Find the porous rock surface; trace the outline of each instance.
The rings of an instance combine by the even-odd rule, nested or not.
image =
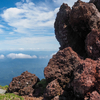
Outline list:
[[[18,92],[19,95],[24,96],[22,95],[27,95],[32,96],[33,94],[35,85],[40,81],[38,77],[34,74],[32,74],[27,71],[26,71],[24,72],[20,75],[21,76],[15,77],[13,78],[11,83],[9,85],[7,92],[14,93],[14,92]]]
[[[64,49],[64,48],[69,46],[73,48],[73,50],[82,56],[87,57],[86,54],[85,46],[85,42],[84,42],[86,37],[89,32],[91,32],[91,30],[95,28],[96,29],[100,29],[100,14],[96,7],[93,3],[86,3],[79,0],[73,5],[72,9],[66,4],[62,4],[56,18],[55,25],[54,24],[55,29],[55,33],[56,37],[59,42],[60,46],[61,46],[60,49]]]
[[[99,100],[100,98],[100,13],[99,13],[97,5],[95,6],[95,2],[94,4],[90,2],[88,3],[83,2],[79,0],[73,5],[72,9],[66,4],[63,3],[61,6],[56,18],[54,26],[55,28],[55,35],[60,45],[60,49],[50,60],[47,66],[44,70],[44,75],[47,80],[49,83],[46,88],[47,93],[49,93],[48,98],[53,98],[51,99],[54,100],[60,100],[60,96],[61,97],[65,98],[65,100]],[[58,95],[54,92],[55,90],[53,92],[48,92],[52,90],[52,86],[52,82],[57,82],[62,90],[63,91],[62,94]],[[57,88],[57,86],[55,87],[54,85],[53,89],[54,88]],[[100,5],[100,2],[97,3],[99,3],[98,5]],[[55,94],[52,95],[52,93],[53,93]]]
[[[100,0],[90,0],[90,3],[92,3],[96,6],[100,13]]]
[[[57,80],[55,80],[51,82],[47,85],[46,90],[44,94],[44,97],[51,100],[52,97],[53,99],[53,97],[58,95],[62,95],[64,91],[63,90],[61,86],[59,84]]]
[[[89,57],[93,59],[98,59],[100,56],[100,31],[99,31],[95,29],[93,29],[87,36],[85,41],[86,45],[86,49],[88,56]]]

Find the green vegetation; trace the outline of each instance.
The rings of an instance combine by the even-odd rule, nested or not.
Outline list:
[[[39,85],[43,88],[47,88],[46,87],[48,83],[47,83],[46,79],[42,79],[41,81],[36,84]]]
[[[16,95],[12,93],[7,93],[5,94],[0,94],[0,100],[23,100],[25,99],[20,96]]]
[[[43,79],[35,85],[37,86],[35,87],[39,87],[41,90],[41,94],[43,94],[46,87],[48,83],[46,80],[47,79]]]
[[[0,85],[0,89],[2,89],[7,90],[8,86],[9,85],[3,86]]]
[[[25,99],[20,96],[16,95],[12,93],[7,93],[5,94],[0,94],[0,100],[23,100]],[[3,86],[0,85],[0,89],[2,89],[7,90],[8,86],[9,85]]]

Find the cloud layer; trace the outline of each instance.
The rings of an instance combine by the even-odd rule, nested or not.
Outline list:
[[[11,53],[7,55],[8,58],[15,59],[28,59],[37,58],[37,56],[35,55],[31,56],[26,54],[18,53],[20,54],[13,53]]]
[[[9,9],[4,10],[3,14],[1,16],[4,20],[4,21],[8,23],[8,25],[14,28],[13,31],[16,32],[21,33],[25,33],[27,34],[28,32],[32,32],[31,31],[36,29],[36,28],[40,29],[46,27],[51,27],[53,28],[54,21],[56,14],[58,10],[58,8],[54,9],[53,11],[49,10],[45,4],[43,6],[42,4],[44,3],[40,4],[38,5],[40,6],[35,5],[34,3],[30,1],[25,1],[27,2],[18,2],[16,3],[16,7],[12,8],[7,8]]]
[[[6,57],[4,55],[0,55],[0,59],[4,59]]]

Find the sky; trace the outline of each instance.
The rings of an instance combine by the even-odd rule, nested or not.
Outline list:
[[[54,30],[54,23],[56,16],[57,12],[59,11],[59,7],[60,7],[62,3],[67,3],[70,7],[78,0],[0,0],[0,50],[25,50],[44,51],[55,51],[59,50],[60,45],[59,44],[55,37]],[[90,0],[82,0],[87,2]],[[9,58],[12,55],[8,55]],[[30,57],[29,58],[36,57],[34,56]],[[1,59],[3,56],[4,55],[1,55]],[[22,54],[17,55],[18,56]],[[26,56],[25,54],[24,56]]]

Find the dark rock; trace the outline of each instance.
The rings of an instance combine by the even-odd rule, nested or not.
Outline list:
[[[57,81],[58,80],[55,80],[51,82],[47,85],[46,90],[44,94],[44,97],[48,99],[46,100],[50,100],[54,97],[58,95],[62,95],[64,91],[63,90],[62,88]]]
[[[87,53],[90,58],[94,59],[98,59],[100,56],[100,32],[98,30],[94,29],[87,35],[86,41],[85,39],[86,49]]]
[[[59,42],[61,46],[60,50],[61,49],[62,49],[67,46],[67,33],[69,33],[67,29],[67,27],[69,23],[70,22],[68,22],[71,11],[71,9],[67,4],[63,3],[60,8],[58,13],[57,14],[56,20],[54,25],[55,29],[55,33],[56,37]]]
[[[88,58],[84,60],[78,56],[76,52],[75,52],[69,47],[66,48],[57,52],[57,54],[53,56],[53,58],[49,61],[48,65],[44,70],[44,74],[47,80],[52,82],[56,79],[64,91],[63,90],[63,95],[67,97],[65,98],[69,98],[69,100],[74,100],[76,98],[77,98],[76,100],[80,100],[81,97],[81,100],[83,100],[84,96],[89,92],[98,91],[96,92],[100,93],[100,63],[99,65],[100,61],[98,60],[93,60]],[[66,92],[66,95],[64,95],[64,92]],[[51,96],[49,94],[48,97],[49,99],[49,95],[51,98]],[[52,97],[54,96],[58,96],[56,95],[58,94],[52,96]],[[54,92],[50,92],[51,94]]]
[[[93,3],[86,3],[79,0],[73,5],[72,10],[71,10],[69,6],[66,4],[61,5],[61,7],[57,15],[55,23],[55,33],[56,37],[59,42],[61,46],[60,49],[64,49],[64,48],[69,46],[73,48],[72,49],[76,52],[81,56],[85,57],[86,59],[87,55],[85,49],[85,42],[84,42],[88,33],[90,33],[92,29],[97,28],[95,29],[100,29],[100,14],[97,9]]]
[[[56,96],[51,100],[69,100],[67,98],[62,96],[63,97],[57,96]]]
[[[32,74],[27,71],[25,72],[23,72],[20,76],[13,78],[11,83],[9,85],[7,92],[14,93],[14,92],[18,92],[19,95],[33,95],[34,89],[34,88],[38,81],[39,82],[40,81],[38,77],[36,76],[34,75],[36,74]]]
[[[95,5],[99,11],[100,13],[100,0],[90,0],[89,4],[90,3],[96,4]]]

